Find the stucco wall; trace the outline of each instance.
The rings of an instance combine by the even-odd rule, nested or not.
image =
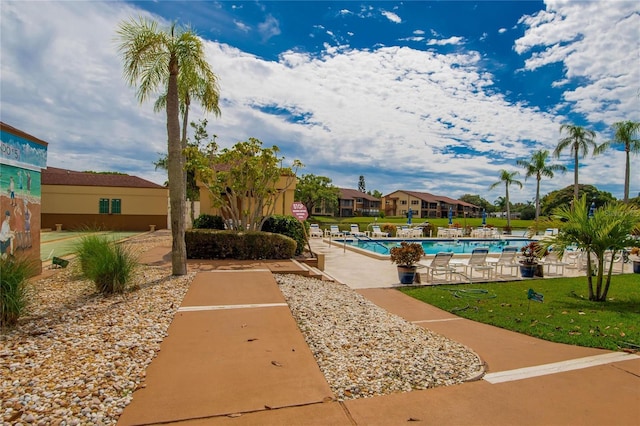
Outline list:
[[[86,227],[99,227],[103,229],[140,231],[149,229],[149,225],[153,225],[158,229],[167,229],[168,201],[168,190],[164,188],[136,188],[56,185],[42,185],[42,228],[55,229],[55,224],[62,224],[64,229],[76,229]],[[117,214],[100,214],[99,205],[101,199],[121,199],[121,212]]]

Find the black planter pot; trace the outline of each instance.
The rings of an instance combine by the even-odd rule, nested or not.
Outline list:
[[[520,267],[520,271],[521,277],[526,278],[533,278],[536,272],[539,265],[535,264],[521,264]]]
[[[414,282],[417,268],[416,266],[411,266],[399,265],[398,267],[397,265],[398,275],[401,284],[411,284]]]
[[[640,261],[633,260],[633,272],[636,274],[640,274]]]

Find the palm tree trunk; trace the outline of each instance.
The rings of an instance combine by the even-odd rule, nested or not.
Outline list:
[[[536,211],[535,217],[536,223],[539,219],[540,213],[540,182],[541,178],[539,175],[537,178],[536,196],[535,201],[536,207]]]
[[[511,232],[510,217],[510,208],[509,195],[508,184],[509,183],[505,184],[506,188],[506,199],[507,219],[507,226],[509,234]]]
[[[578,153],[578,149],[576,146],[575,150],[574,159],[574,199],[578,200],[578,172],[579,164]]]
[[[628,204],[629,200],[630,182],[630,149],[629,144],[626,144],[625,148],[626,158],[625,176],[624,191],[624,200],[623,200],[625,204]]]
[[[185,184],[182,149],[180,134],[179,103],[177,83],[178,67],[177,59],[172,55],[169,65],[169,77],[166,108],[167,116],[168,151],[168,172],[172,235],[172,274],[177,276],[187,274],[186,261],[185,224]]]

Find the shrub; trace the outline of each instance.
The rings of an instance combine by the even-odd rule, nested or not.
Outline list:
[[[32,259],[19,257],[0,258],[0,327],[4,327],[14,325],[25,311],[28,299],[28,279],[36,273],[36,265]]]
[[[201,214],[199,217],[194,220],[193,225],[193,229],[211,229],[224,230],[225,228],[224,220],[221,216],[205,214]]]
[[[240,232],[234,231],[188,230],[185,234],[185,240],[188,259],[236,259],[240,260],[249,259],[289,259],[295,256],[296,242],[292,239],[284,235],[257,231]]]
[[[395,225],[388,223],[386,223],[381,226],[381,231],[385,232],[389,234],[389,236],[395,236],[397,231],[397,227]]]
[[[130,280],[137,265],[137,261],[131,252],[124,246],[120,244],[116,244],[106,237],[92,234],[81,238],[76,248],[77,256],[79,260],[81,273],[88,279],[94,282],[98,291],[103,294],[122,293],[126,291],[127,285]]]
[[[421,244],[417,243],[408,243],[403,241],[399,247],[395,247],[391,248],[390,253],[390,258],[391,262],[401,266],[409,266],[413,265],[418,262],[425,253]]]
[[[296,241],[296,247],[295,254],[300,255],[303,251],[306,243],[305,234],[303,228],[304,225],[295,218],[291,216],[273,215],[266,219],[266,220],[262,227],[262,231],[275,233],[285,235]]]

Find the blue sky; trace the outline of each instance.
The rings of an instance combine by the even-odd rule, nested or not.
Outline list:
[[[299,173],[329,176],[337,186],[357,188],[359,175],[364,175],[367,189],[388,193],[401,188],[458,197],[466,193],[478,194],[492,202],[505,191],[488,187],[498,179],[500,169],[517,170],[516,160],[529,158],[536,149],[553,150],[559,139],[559,126],[564,123],[580,124],[598,132],[598,143],[610,138],[610,124],[623,120],[640,121],[640,4],[626,1],[441,1],[380,2],[376,1],[248,1],[36,2],[3,0],[0,4],[0,116],[3,121],[49,142],[48,165],[76,170],[120,171],[163,184],[166,173],[154,170],[153,162],[166,150],[165,116],[154,113],[151,103],[137,104],[135,90],[125,85],[115,35],[119,21],[143,15],[164,23],[189,24],[203,39],[208,60],[220,80],[222,117],[205,116],[197,106],[192,110],[191,119],[207,118],[222,147],[255,136],[267,146],[278,145],[287,163],[297,158],[306,165]],[[580,180],[622,198],[625,154],[619,149],[600,157],[581,159]],[[569,166],[569,173],[542,182],[542,194],[573,183],[572,162],[568,152],[555,161]],[[521,177],[524,189],[511,188],[511,200],[525,202],[535,198],[535,180]],[[631,195],[640,193],[640,165],[637,156],[632,158]]]

